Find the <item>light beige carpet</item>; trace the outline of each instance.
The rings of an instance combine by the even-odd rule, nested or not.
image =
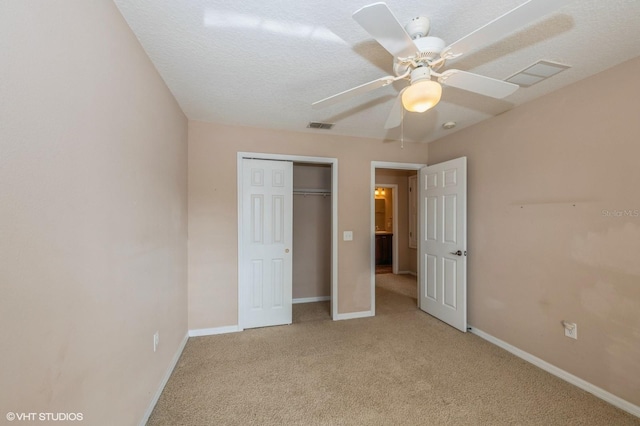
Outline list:
[[[149,421],[149,425],[526,425],[640,425],[640,420],[553,376],[470,333],[461,333],[415,308],[415,278],[380,275],[386,280],[377,280],[377,317],[331,322],[328,302],[294,306],[294,321],[292,325],[249,330],[232,334],[191,338]]]
[[[375,273],[378,274],[389,274],[393,273],[393,265],[376,265],[375,269]]]

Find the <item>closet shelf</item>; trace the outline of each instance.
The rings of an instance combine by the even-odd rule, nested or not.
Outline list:
[[[293,194],[296,195],[317,195],[330,196],[332,192],[324,189],[312,189],[298,188],[294,188],[293,190]]]

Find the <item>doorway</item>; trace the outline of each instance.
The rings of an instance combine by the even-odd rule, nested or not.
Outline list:
[[[330,228],[324,231],[330,234],[330,269],[329,273],[330,279],[331,319],[337,319],[338,293],[337,289],[338,283],[338,268],[337,245],[338,238],[337,217],[338,207],[337,158],[299,156],[248,152],[238,152],[237,158],[238,228],[238,319],[239,331],[249,326],[247,314],[251,308],[251,284],[248,269],[243,263],[248,248],[244,242],[244,232],[249,232],[241,225],[244,219],[243,212],[245,210],[243,188],[245,179],[244,160],[249,159],[265,160],[277,162],[282,161],[296,163],[323,165],[330,167],[330,197],[331,211]],[[322,188],[323,192],[328,192],[326,188]]]
[[[371,165],[371,252],[371,308],[374,315],[376,311],[376,238],[380,238],[380,232],[376,233],[376,207],[375,188],[392,188],[393,198],[391,204],[396,204],[393,210],[391,227],[393,236],[391,237],[392,255],[392,274],[384,274],[380,275],[385,283],[393,283],[397,281],[402,281],[402,286],[406,287],[408,281],[415,281],[415,290],[411,293],[417,293],[417,282],[414,278],[417,274],[417,250],[409,248],[409,196],[408,183],[410,175],[415,175],[425,164],[381,162],[373,161]],[[417,300],[410,302],[417,307]]]
[[[398,198],[398,184],[376,183],[374,192],[375,216],[375,256],[376,274],[391,273],[398,274]]]
[[[417,293],[420,309],[463,332],[467,331],[466,314],[466,266],[467,262],[466,231],[466,194],[467,166],[466,156],[429,166],[401,163],[371,162],[371,305],[374,316],[376,306],[375,244],[375,211],[374,194],[377,169],[413,170],[417,172],[418,220],[416,221],[419,259],[418,268]]]

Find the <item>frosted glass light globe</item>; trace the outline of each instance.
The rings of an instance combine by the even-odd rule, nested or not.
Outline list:
[[[402,104],[407,111],[414,112],[424,112],[436,105],[440,100],[442,92],[442,88],[440,84],[434,81],[428,80],[422,80],[414,83],[403,92],[402,97]]]

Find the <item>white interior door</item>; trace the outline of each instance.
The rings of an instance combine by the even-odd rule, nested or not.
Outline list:
[[[292,224],[293,206],[292,201],[293,183],[292,162],[265,160],[243,159],[242,237],[243,249],[241,274],[244,308],[242,319],[242,328],[250,328],[292,323]]]
[[[466,300],[466,183],[466,157],[456,159],[420,169],[419,199],[420,221],[419,257],[420,309],[460,330],[466,333],[467,325]]]

